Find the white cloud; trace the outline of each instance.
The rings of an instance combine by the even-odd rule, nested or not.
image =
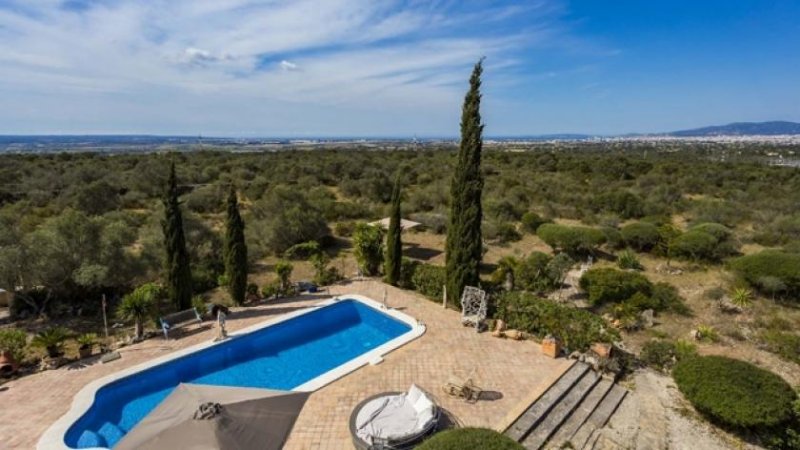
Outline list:
[[[286,60],[282,60],[279,64],[279,66],[282,70],[287,71],[291,71],[298,70],[298,68],[297,64],[291,62]]]
[[[536,7],[525,10],[527,28],[497,26],[499,22],[524,14],[518,6],[491,7],[492,29],[480,26],[482,15],[452,2],[427,2],[392,0],[149,0],[95,0],[73,10],[56,0],[4,0],[0,7],[0,133],[33,132],[128,131],[139,124],[158,127],[141,132],[212,132],[193,127],[213,127],[227,134],[247,133],[280,134],[267,123],[258,131],[260,117],[270,117],[291,109],[300,121],[329,111],[330,118],[319,118],[318,128],[340,126],[343,134],[365,131],[345,128],[366,117],[387,127],[398,125],[398,114],[424,125],[430,122],[418,117],[421,110],[448,120],[457,115],[470,67],[482,55],[499,68],[517,63],[514,57],[551,34],[555,16],[551,9]],[[231,105],[227,114],[204,112],[219,105]],[[151,120],[162,113],[168,122]],[[26,113],[13,115],[24,104]]]

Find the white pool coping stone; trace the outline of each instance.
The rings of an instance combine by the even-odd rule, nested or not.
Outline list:
[[[303,309],[282,315],[231,333],[230,338],[239,337],[300,316],[344,300],[356,300],[411,327],[409,331],[359,356],[292,389],[294,391],[312,392],[360,368],[423,335],[426,330],[425,325],[408,315],[392,308],[387,308],[381,303],[364,296],[353,294],[343,294],[315,304]],[[88,411],[94,402],[97,391],[110,383],[201,350],[218,345],[223,345],[231,339],[217,342],[203,342],[150,360],[95,380],[83,387],[74,397],[70,410],[49,427],[41,437],[37,445],[37,450],[74,450],[65,444],[64,438],[71,425]],[[106,446],[87,450],[107,450]]]

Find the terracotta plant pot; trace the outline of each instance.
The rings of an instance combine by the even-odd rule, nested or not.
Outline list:
[[[19,369],[18,363],[13,357],[10,352],[4,351],[0,353],[0,376],[9,376],[14,374]]]
[[[541,347],[542,353],[552,358],[556,358],[560,355],[561,351],[561,347],[559,342],[554,338],[548,336],[542,340]]]

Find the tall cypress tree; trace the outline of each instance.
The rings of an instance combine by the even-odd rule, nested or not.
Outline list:
[[[384,271],[387,283],[396,286],[400,280],[402,260],[401,221],[401,179],[400,172],[398,172],[392,193],[390,219],[386,241],[385,264]]]
[[[226,230],[223,253],[225,272],[229,282],[229,293],[236,304],[239,305],[244,302],[246,291],[248,265],[247,264],[247,250],[244,235],[244,223],[240,215],[238,201],[236,191],[233,185],[231,185],[227,201],[227,209]]]
[[[167,187],[163,201],[165,212],[165,217],[162,223],[166,251],[165,266],[167,277],[167,284],[168,296],[178,310],[184,310],[191,307],[192,291],[192,281],[188,253],[187,253],[180,206],[174,161],[171,165]]]
[[[482,212],[481,197],[483,186],[483,181],[480,170],[482,147],[482,134],[484,125],[481,123],[480,108],[481,95],[480,90],[483,58],[474,67],[470,80],[470,88],[466,95],[462,110],[461,127],[461,140],[457,163],[451,185],[451,208],[447,233],[446,252],[447,297],[450,304],[457,304],[465,286],[470,285],[477,286],[479,282],[479,269],[482,256],[482,237],[481,230]]]

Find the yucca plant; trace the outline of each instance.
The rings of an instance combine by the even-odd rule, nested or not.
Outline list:
[[[715,342],[719,341],[719,336],[716,330],[713,326],[707,325],[699,325],[697,331],[697,336],[699,340],[706,342]]]
[[[143,325],[146,320],[152,316],[153,310],[157,296],[160,291],[160,287],[152,283],[148,283],[139,287],[129,294],[125,296],[116,311],[117,316],[123,320],[134,321],[135,329],[135,338],[138,340],[143,337]]]
[[[64,342],[68,337],[68,331],[62,327],[52,327],[41,331],[32,339],[31,344],[37,347],[45,349],[49,357],[55,358],[63,355],[63,350]]]
[[[742,308],[747,308],[751,306],[753,302],[753,296],[752,291],[746,288],[735,288],[731,294],[731,302],[735,305]]]

